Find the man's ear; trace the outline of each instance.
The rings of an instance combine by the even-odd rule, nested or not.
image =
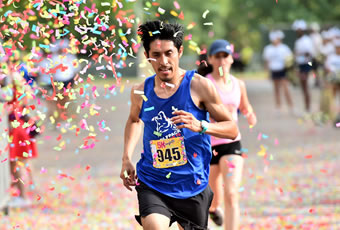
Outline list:
[[[147,60],[149,57],[149,56],[147,52],[145,51],[144,50],[144,55],[146,58]],[[152,63],[150,62],[152,61],[148,60],[149,63]]]
[[[182,45],[181,48],[180,46],[178,53],[179,51],[179,57],[180,59],[183,54],[183,49],[184,49]]]

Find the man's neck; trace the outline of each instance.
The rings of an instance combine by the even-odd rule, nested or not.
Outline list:
[[[155,80],[155,85],[154,90],[157,96],[161,98],[168,98],[176,92],[180,85],[182,80],[185,73],[185,70],[179,69],[179,70],[176,75],[175,74],[172,80],[170,81],[165,82],[160,79],[156,75]]]
[[[176,85],[178,85],[181,81],[185,73],[185,70],[181,69],[178,69],[174,74],[173,78],[171,80],[167,81],[162,81],[157,75],[155,79],[156,83],[156,84],[161,85],[159,84],[166,83]]]

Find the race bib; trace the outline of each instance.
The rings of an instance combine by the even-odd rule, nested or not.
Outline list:
[[[184,138],[182,137],[176,137],[174,138],[167,139],[161,140],[154,140],[150,141],[151,150],[153,157],[153,166],[156,168],[168,168],[183,165],[187,163],[187,159],[186,152],[184,144]]]

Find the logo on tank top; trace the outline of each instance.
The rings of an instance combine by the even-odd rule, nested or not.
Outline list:
[[[175,124],[171,122],[171,120],[167,117],[163,111],[160,111],[157,116],[153,117],[152,120],[156,122],[156,131],[163,134],[164,133],[170,133],[161,139],[168,138],[169,138],[179,133],[180,131],[176,126]]]

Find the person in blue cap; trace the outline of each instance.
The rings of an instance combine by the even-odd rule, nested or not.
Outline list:
[[[209,183],[214,193],[212,204],[209,210],[211,219],[219,226],[224,225],[224,230],[235,230],[239,229],[240,210],[239,209],[239,187],[241,182],[244,160],[242,155],[241,138],[240,132],[235,139],[223,138],[211,136],[211,142],[213,155],[210,163],[211,169],[209,179]],[[247,118],[248,123],[252,128],[257,122],[257,118],[248,98],[244,81],[238,79],[231,74],[230,70],[233,63],[233,47],[227,40],[216,40],[211,45],[209,51],[208,61],[212,68],[212,72],[205,76],[213,82],[221,98],[224,105],[232,115],[234,121],[238,121],[238,110]],[[224,199],[224,222],[222,211],[219,209]],[[213,117],[211,122],[214,123]]]
[[[138,33],[141,38],[145,51],[144,53],[156,74],[147,78],[144,82],[133,87],[131,91],[131,104],[130,113],[125,127],[123,156],[120,176],[124,185],[128,190],[132,190],[131,186],[136,186],[139,208],[139,215],[135,217],[145,230],[159,230],[168,229],[171,224],[176,221],[181,229],[190,230],[207,229],[209,215],[208,211],[213,195],[208,182],[211,155],[210,135],[233,139],[238,136],[238,129],[230,114],[223,104],[212,82],[192,71],[188,71],[179,67],[179,62],[183,52],[183,26],[176,23],[171,24],[158,21],[149,21],[139,26]],[[143,151],[135,169],[131,158],[144,125],[143,142]],[[209,117],[213,118],[217,123],[209,123]]]

